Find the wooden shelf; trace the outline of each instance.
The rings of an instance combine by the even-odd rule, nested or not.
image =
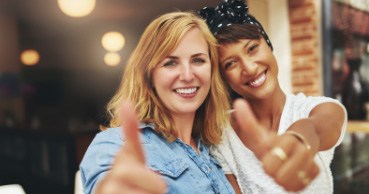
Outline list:
[[[75,172],[79,169],[79,165],[83,156],[85,151],[95,135],[97,131],[79,132],[81,133],[37,131],[5,128],[0,126],[0,184],[9,184],[16,183],[22,185],[27,194],[50,194],[48,193],[58,194],[73,193]]]
[[[348,121],[347,127],[347,131],[348,133],[359,132],[364,132],[369,133],[369,121],[349,120],[351,121]]]

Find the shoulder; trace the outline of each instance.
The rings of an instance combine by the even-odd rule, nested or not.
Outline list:
[[[122,131],[122,128],[120,127],[116,127],[114,128],[109,128],[98,133],[93,140],[91,144],[91,145],[103,142],[108,142],[112,143],[121,144],[125,141],[125,137]],[[148,141],[149,140],[151,135],[154,134],[154,126],[152,125],[146,124],[142,124],[142,122],[139,126],[140,134],[141,141],[144,143]]]
[[[80,165],[82,175],[83,175],[88,179],[97,175],[102,172],[107,170],[110,166],[113,161],[114,157],[120,148],[123,143],[123,138],[121,133],[121,129],[119,128],[110,128],[100,132],[97,134],[87,149]]]
[[[289,99],[290,103],[286,105],[298,112],[304,112],[308,114],[310,113],[312,109],[321,104],[328,103],[335,104],[342,107],[344,106],[337,100],[329,97],[321,96],[306,96],[306,95],[302,93],[299,93],[295,95],[293,94],[289,94],[287,95],[287,99]]]
[[[328,102],[336,103],[340,104],[341,103],[337,100],[329,97],[323,96],[306,96],[306,95],[302,93],[299,93],[295,95],[293,94],[288,94],[289,97],[290,95],[291,100],[295,102],[295,104],[299,105],[300,104],[318,104]]]
[[[120,148],[123,141],[120,132],[120,128],[110,128],[105,130],[98,133],[93,140],[86,151],[84,156],[80,165],[81,176],[84,189],[85,193],[91,193],[93,189],[96,182],[102,178],[109,169],[110,169],[114,159],[114,157]]]
[[[85,192],[91,193],[96,182],[101,179],[110,168],[118,151],[119,151],[124,143],[125,139],[124,135],[120,127],[115,128],[109,128],[105,130],[98,133],[93,140],[86,151],[84,156],[80,165],[81,175],[82,180],[84,187]],[[144,126],[140,125],[141,135],[141,141],[146,144],[149,140],[150,134],[154,133],[150,126]]]
[[[279,133],[283,133],[292,123],[300,119],[304,118],[308,118],[310,114],[314,110],[321,107],[323,110],[326,109],[331,111],[330,109],[325,107],[335,106],[338,109],[342,109],[342,112],[345,116],[346,111],[343,105],[337,100],[329,97],[321,96],[307,96],[302,93],[296,94],[286,94],[286,102],[282,113],[280,122]]]
[[[120,127],[115,127],[117,128],[109,128],[105,130],[101,131],[98,133],[96,135],[91,144],[94,144],[95,142],[108,141],[123,141],[123,135]]]
[[[117,152],[121,147],[124,143],[125,137],[120,126],[115,128],[109,128],[105,130],[98,133],[93,140],[89,146],[82,161],[81,166],[82,166],[86,163],[91,163],[89,162],[95,163],[95,162],[99,165],[105,163],[110,163],[114,157]],[[145,144],[149,143],[152,135],[155,133],[152,126],[140,124],[140,138],[142,143]]]

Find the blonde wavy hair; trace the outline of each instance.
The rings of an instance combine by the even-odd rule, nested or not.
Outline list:
[[[155,124],[155,130],[161,134],[169,141],[174,141],[177,137],[177,128],[169,111],[158,97],[152,84],[153,69],[157,65],[169,55],[178,45],[180,41],[189,30],[193,28],[198,28],[202,33],[208,45],[209,52],[212,65],[211,72],[211,85],[209,93],[204,102],[196,112],[193,130],[193,136],[199,136],[205,144],[216,144],[220,142],[222,133],[222,129],[229,121],[229,117],[227,113],[229,107],[227,91],[222,81],[218,68],[218,56],[216,39],[209,30],[205,22],[192,12],[185,12],[177,11],[162,15],[151,22],[142,35],[137,46],[131,55],[127,63],[119,88],[107,106],[107,110],[111,118],[110,120],[109,127],[116,127],[120,125],[121,110],[120,110],[123,100],[129,100],[135,104],[135,110],[141,122]]]

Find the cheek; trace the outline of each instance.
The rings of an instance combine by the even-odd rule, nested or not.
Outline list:
[[[274,77],[278,77],[278,66],[276,65],[272,65],[270,68],[270,74]]]
[[[236,72],[234,71],[229,71],[224,74],[226,80],[231,86],[237,82],[238,81],[238,77]]]
[[[155,89],[156,89],[156,88],[158,84],[158,76],[156,71],[154,71],[152,75],[152,84]]]
[[[172,80],[167,76],[168,77],[162,76],[158,77],[154,82],[154,87],[158,94],[158,95],[162,94],[166,92],[168,92],[168,89],[169,91],[172,85]]]
[[[211,66],[209,65],[207,66],[205,66],[197,71],[199,76],[202,80],[203,82],[210,83],[211,81]]]
[[[160,95],[162,88],[166,86],[169,81],[168,82],[169,78],[168,75],[164,75],[166,74],[159,70],[154,70],[152,80],[153,87],[154,87],[158,95]],[[165,77],[166,79],[163,78]]]
[[[278,70],[279,72],[278,67],[278,66],[279,65],[275,64],[273,70],[273,71],[277,76],[278,74]]]
[[[278,74],[278,64],[275,58],[272,57],[271,56],[267,62],[268,63],[273,74]]]

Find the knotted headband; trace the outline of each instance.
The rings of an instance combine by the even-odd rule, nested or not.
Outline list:
[[[246,23],[250,24],[255,25],[260,33],[266,41],[270,48],[273,49],[271,42],[268,36],[265,32],[262,26],[253,16],[248,14],[248,7],[243,0],[225,0],[214,8],[212,7],[204,7],[199,11],[199,15],[205,20],[209,27],[212,33],[215,35],[224,27],[229,26],[233,24],[239,24]]]

